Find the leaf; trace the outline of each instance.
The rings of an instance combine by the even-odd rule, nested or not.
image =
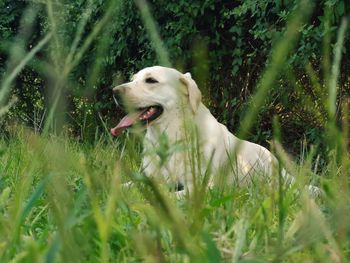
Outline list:
[[[217,207],[218,207],[232,200],[232,195],[228,195],[226,196],[225,196],[210,202],[210,206],[214,208]]]
[[[217,263],[221,262],[221,257],[220,252],[217,247],[211,236],[207,233],[202,233],[203,239],[206,245],[206,257],[208,261],[213,263],[217,262]]]

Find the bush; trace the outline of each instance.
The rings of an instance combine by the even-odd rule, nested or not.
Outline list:
[[[256,84],[268,61],[269,51],[277,39],[283,35],[286,22],[299,1],[229,1],[219,2],[212,0],[198,1],[150,1],[151,12],[158,25],[159,33],[163,41],[173,66],[183,71],[190,71],[203,91],[206,103],[217,117],[233,131],[237,130],[248,105],[249,97],[254,91]],[[102,128],[101,118],[108,122],[115,122],[120,116],[112,101],[111,88],[115,82],[124,81],[141,68],[159,63],[137,7],[133,1],[124,1],[119,6],[115,6],[110,19],[88,48],[79,62],[70,72],[63,92],[65,100],[60,104],[65,106],[66,120],[72,133],[85,139],[92,138],[97,128]],[[323,105],[302,107],[305,98],[315,102],[323,91],[315,91],[310,72],[320,75],[328,70],[329,64],[323,62],[327,49],[332,49],[338,26],[342,17],[350,11],[344,0],[332,1],[323,1],[315,6],[308,22],[300,28],[300,39],[295,49],[288,59],[288,63],[280,76],[280,81],[276,82],[264,107],[260,110],[259,119],[249,137],[257,142],[265,144],[270,137],[272,116],[277,115],[281,121],[285,141],[294,151],[298,146],[298,141],[305,136],[314,143],[321,140],[320,135],[324,126],[322,119],[324,115]],[[14,48],[9,43],[15,39],[23,39],[23,50],[29,50],[34,43],[49,30],[51,23],[45,7],[38,3],[15,2],[7,0],[0,5],[6,12],[0,16],[1,38],[7,40],[7,45],[1,45],[0,70],[4,73],[5,65],[4,61],[9,60]],[[52,77],[39,66],[42,62],[50,64],[56,63],[50,54],[53,50],[47,47],[38,54],[35,59],[18,78],[13,88],[19,100],[9,116],[30,126],[35,126],[33,114],[40,109],[41,113],[46,112],[52,103],[50,88]],[[70,49],[82,22],[87,17],[86,24],[83,28],[76,47],[80,47],[108,9],[109,3],[95,1],[90,5],[82,1],[61,1],[55,8],[60,45],[59,54],[62,60],[69,55]],[[349,59],[346,55],[349,40],[347,32],[339,85],[339,106],[349,95]],[[21,30],[26,26],[25,13],[32,9],[36,15],[28,37]],[[317,80],[322,88],[327,80],[326,76]],[[18,22],[22,15],[22,25]]]

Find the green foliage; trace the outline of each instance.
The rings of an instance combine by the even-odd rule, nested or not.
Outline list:
[[[159,33],[173,65],[184,71],[191,71],[205,95],[206,102],[217,117],[233,131],[237,131],[240,120],[248,106],[247,101],[267,63],[271,47],[284,33],[285,24],[299,1],[269,1],[261,2],[251,1],[219,2],[211,0],[201,1],[150,1],[150,10],[158,26]],[[111,97],[111,88],[114,83],[126,80],[135,72],[144,67],[159,64],[157,56],[137,6],[133,1],[123,1],[107,24],[84,53],[79,63],[69,72],[64,93],[69,131],[86,139],[93,138],[96,128],[101,126],[101,116],[104,120],[116,122],[119,113],[115,111]],[[275,83],[270,95],[270,102],[259,112],[259,122],[254,124],[254,134],[267,134],[257,139],[262,143],[269,138],[272,115],[278,115],[282,121],[282,125],[287,143],[293,148],[292,143],[316,127],[320,135],[325,124],[316,117],[323,113],[319,108],[301,109],[302,99],[313,88],[306,76],[305,66],[310,64],[317,73],[327,70],[322,67],[323,49],[325,36],[333,43],[340,20],[349,10],[344,0],[332,1],[324,1],[314,7],[310,19],[301,26],[299,42],[286,61],[286,68],[293,68],[296,83],[302,82],[297,95],[295,86],[285,81],[286,75],[280,75],[281,81]],[[14,63],[18,60],[9,60],[14,51],[24,52],[38,41],[51,27],[47,6],[34,2],[29,4],[24,2],[2,1],[1,6],[3,11],[0,16],[1,38],[7,40],[1,44],[0,69],[3,73],[6,69],[5,60]],[[19,102],[9,115],[11,120],[16,119],[32,127],[37,125],[37,119],[46,116],[52,102],[50,88],[52,82],[49,71],[52,58],[52,48],[45,48],[19,77],[14,86],[14,94],[19,98]],[[54,8],[59,44],[59,57],[64,58],[70,55],[73,46],[79,47],[108,8],[108,4],[100,1],[81,1],[58,1]],[[341,97],[349,96],[348,68],[349,60],[344,56],[340,78]],[[35,22],[24,34],[21,30],[29,11],[33,12]],[[11,40],[21,39],[22,45],[11,47]],[[61,58],[60,67],[64,67],[65,63]],[[349,45],[347,32],[345,47]],[[320,83],[327,81],[321,77]],[[346,56],[346,47],[342,51]]]

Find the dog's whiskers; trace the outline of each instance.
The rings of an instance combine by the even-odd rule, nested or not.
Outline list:
[[[115,96],[113,94],[113,99],[117,107],[120,107],[120,105],[117,100]]]

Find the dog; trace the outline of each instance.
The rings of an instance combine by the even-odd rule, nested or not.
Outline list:
[[[226,179],[239,185],[249,185],[253,177],[269,178],[278,167],[278,162],[275,156],[268,150],[262,146],[251,142],[239,139],[230,132],[225,125],[219,123],[209,110],[202,102],[202,95],[196,83],[192,78],[190,73],[183,74],[175,69],[158,66],[154,66],[143,69],[134,75],[131,81],[113,88],[113,92],[117,98],[118,102],[122,101],[123,106],[130,113],[121,120],[117,126],[111,129],[112,136],[117,136],[124,130],[136,125],[146,126],[146,132],[143,143],[143,151],[142,168],[146,176],[160,176],[167,182],[176,186],[177,193],[192,192],[196,179],[205,174],[210,174],[208,182],[210,188],[215,183],[215,175],[224,173]],[[162,142],[161,138],[166,138],[168,154],[162,156],[157,150]],[[289,181],[295,181],[283,170],[282,174]],[[182,145],[183,147],[171,148],[172,145]]]

